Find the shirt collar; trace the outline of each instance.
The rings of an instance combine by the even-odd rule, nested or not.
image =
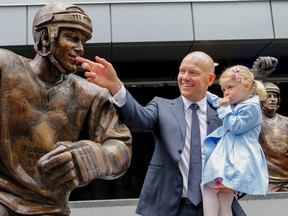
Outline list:
[[[201,100],[196,103],[200,106],[199,107],[200,111],[204,113],[206,113],[207,108],[206,97]],[[182,97],[182,98],[184,105],[185,110],[189,110],[190,109],[190,105],[195,102],[193,102],[189,100],[183,96]]]

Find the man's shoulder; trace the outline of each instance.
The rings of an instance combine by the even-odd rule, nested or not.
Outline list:
[[[178,98],[171,99],[157,96],[156,95],[153,99],[153,101],[158,101],[156,102],[160,105],[164,105],[164,106],[172,104],[179,103],[179,100],[182,101],[182,99],[180,95]]]
[[[155,96],[155,99],[156,97],[158,101],[165,102],[170,102],[168,103],[174,102],[182,98],[180,96],[176,98],[170,99],[171,98],[166,98],[158,96]]]

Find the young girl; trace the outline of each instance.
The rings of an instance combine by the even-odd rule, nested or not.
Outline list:
[[[262,117],[259,96],[262,101],[266,96],[266,92],[263,84],[259,81],[254,80],[253,75],[247,67],[239,65],[228,68],[224,71],[220,77],[219,82],[224,95],[224,98],[219,98],[215,95],[208,93],[207,98],[217,110],[219,116],[223,121],[223,125],[206,137],[204,143],[206,154],[202,181],[203,189],[203,194],[204,216],[232,216],[232,212],[231,207],[235,191],[256,195],[265,195],[268,190],[268,172],[264,154],[258,141],[258,137],[261,129]]]

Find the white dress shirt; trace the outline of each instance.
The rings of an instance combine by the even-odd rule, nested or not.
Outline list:
[[[126,102],[126,90],[123,84],[122,86],[118,92],[112,97],[111,96],[110,101],[114,104],[119,107],[122,107]]]
[[[186,125],[186,134],[185,143],[180,159],[179,163],[179,167],[183,177],[183,190],[182,197],[187,197],[187,192],[189,168],[190,156],[191,134],[191,127],[192,111],[190,108],[190,106],[192,102],[182,96],[182,97],[184,104],[184,109]],[[206,136],[207,130],[207,106],[206,97],[196,103],[200,106],[197,112],[199,118],[200,128],[201,135],[200,136],[201,141],[202,163],[202,170],[204,165],[205,157],[205,152],[203,142]]]

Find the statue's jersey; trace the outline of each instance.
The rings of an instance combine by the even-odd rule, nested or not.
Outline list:
[[[263,114],[263,120],[261,132],[259,137],[259,141],[262,146],[267,162],[269,174],[269,183],[284,183],[288,184],[288,118],[284,116],[280,115],[276,113],[275,117],[272,119],[267,117]]]

